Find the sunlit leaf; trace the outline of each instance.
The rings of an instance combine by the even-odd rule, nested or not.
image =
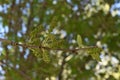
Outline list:
[[[48,63],[49,61],[50,63],[49,54],[48,56],[48,51],[47,51],[43,49],[41,50],[43,51],[42,56],[43,60]]]
[[[93,49],[89,49],[87,52],[88,54],[92,56],[92,58],[98,61],[101,61],[100,56],[101,48],[91,48]]]
[[[82,39],[80,35],[77,35],[77,42],[79,47],[82,47]]]

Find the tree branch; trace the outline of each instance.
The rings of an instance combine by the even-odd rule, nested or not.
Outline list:
[[[1,43],[2,42],[5,42],[11,45],[16,46],[21,46],[27,48],[36,48],[41,49],[42,48],[48,50],[54,50],[66,52],[73,52],[74,53],[80,50],[85,50],[93,48],[97,48],[97,46],[91,46],[83,48],[78,48],[70,49],[56,48],[52,48],[40,45],[40,46],[33,45],[25,44],[26,43],[21,44],[17,42],[15,42],[5,39],[0,38]]]

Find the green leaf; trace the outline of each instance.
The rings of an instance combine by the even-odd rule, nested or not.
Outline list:
[[[101,61],[99,54],[100,53],[92,53],[91,55],[93,59],[98,60],[96,61]]]
[[[84,46],[82,44],[82,39],[80,35],[77,35],[77,42],[79,47],[80,47]]]
[[[100,56],[99,52],[100,53],[101,52],[101,48],[94,48],[90,49],[87,51],[89,55],[90,54],[92,57],[92,58],[98,61],[101,61]]]
[[[43,54],[42,52],[42,57],[45,62],[48,63],[50,62],[50,57],[49,59],[48,51],[47,51],[43,49],[42,48]]]

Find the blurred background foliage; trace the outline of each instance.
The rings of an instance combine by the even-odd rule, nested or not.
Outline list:
[[[34,29],[39,25],[43,25],[43,26],[47,32],[49,28],[54,26],[54,28],[52,28],[53,33],[57,35],[61,40],[64,40],[68,43],[64,43],[64,48],[72,48],[76,46],[76,38],[77,34],[81,35],[83,39],[83,44],[87,46],[92,46],[96,45],[104,49],[103,50],[100,54],[101,54],[101,62],[98,62],[94,60],[88,55],[86,53],[82,52],[76,55],[76,54],[65,53],[60,51],[55,51],[57,52],[50,51],[49,56],[50,54],[50,61],[49,63],[45,63],[44,61],[40,59],[35,57],[32,53],[32,51],[26,48],[15,46],[13,46],[0,42],[0,79],[3,80],[59,80],[120,80],[120,18],[119,20],[120,13],[119,8],[120,10],[120,1],[118,0],[0,0],[0,38],[8,39],[16,42],[25,43],[29,41],[30,35],[31,37],[30,32]],[[56,21],[53,21],[54,18],[56,18]]]

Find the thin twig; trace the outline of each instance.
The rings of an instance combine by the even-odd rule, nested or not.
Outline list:
[[[98,46],[91,46],[83,48],[79,48],[75,49],[77,48],[72,49],[68,49],[58,48],[52,48],[44,46],[39,45],[41,46],[39,46],[26,44],[21,44],[17,42],[15,42],[5,39],[0,38],[1,43],[2,42],[5,42],[14,46],[21,46],[27,48],[39,48],[37,49],[42,48],[48,50],[54,50],[66,52],[76,52],[80,50],[85,50],[93,48],[96,48]]]

